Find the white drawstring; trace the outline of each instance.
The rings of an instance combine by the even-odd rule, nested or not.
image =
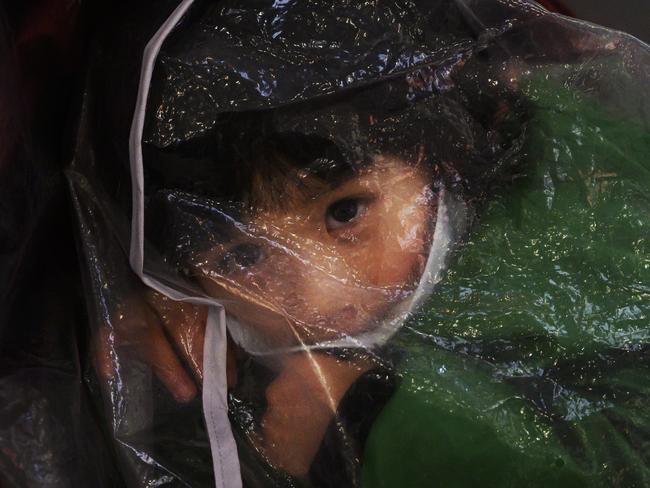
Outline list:
[[[207,318],[203,355],[203,390],[202,394],[203,408],[211,449],[215,479],[215,487],[220,488],[242,488],[242,483],[237,448],[232,432],[228,414],[227,387],[227,345],[225,312],[223,308],[210,307]]]

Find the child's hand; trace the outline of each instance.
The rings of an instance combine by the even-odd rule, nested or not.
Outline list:
[[[197,386],[202,383],[203,348],[207,308],[174,301],[152,291],[148,291],[140,295],[134,296],[124,303],[115,314],[110,323],[101,328],[94,340],[94,363],[98,375],[105,380],[113,378],[120,367],[119,360],[125,354],[144,362],[151,368],[156,376],[178,402],[188,402],[197,395]],[[230,346],[228,352],[228,384],[234,383],[236,377],[234,356]],[[194,380],[187,371],[187,367],[191,370]]]
[[[266,392],[267,408],[261,422],[261,438],[257,440],[259,447],[272,465],[296,477],[306,476],[323,439],[327,429],[336,412],[339,403],[351,385],[364,373],[371,369],[373,365],[369,360],[346,361],[320,353],[305,352],[291,355],[287,359],[279,376],[271,383]]]

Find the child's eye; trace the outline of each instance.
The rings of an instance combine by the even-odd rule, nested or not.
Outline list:
[[[258,245],[251,243],[244,243],[235,246],[229,250],[223,258],[219,261],[218,266],[219,271],[226,274],[239,270],[249,268],[257,264],[263,259],[264,255],[262,248]]]
[[[337,201],[329,206],[326,213],[326,225],[328,230],[335,230],[352,222],[358,218],[363,212],[367,206],[367,202],[360,198],[348,198]]]

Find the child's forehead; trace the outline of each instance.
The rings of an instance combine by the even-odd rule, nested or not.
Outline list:
[[[297,166],[283,167],[270,174],[260,171],[253,175],[249,198],[247,202],[248,212],[252,216],[267,212],[276,213],[295,213],[304,209],[312,203],[331,195],[348,182],[360,180],[370,169],[366,167],[351,165],[347,165],[338,171],[329,173],[317,170],[309,166],[303,167]]]
[[[307,210],[310,206],[338,198],[343,198],[347,196],[370,190],[386,192],[391,192],[391,180],[395,182],[402,178],[412,176],[418,169],[404,159],[395,156],[378,154],[373,157],[370,161],[353,167],[341,177],[329,180],[307,168],[293,168],[278,176],[277,181],[273,182],[259,180],[252,190],[251,200],[249,206],[251,217],[266,213],[296,214]],[[282,198],[273,198],[273,194]]]

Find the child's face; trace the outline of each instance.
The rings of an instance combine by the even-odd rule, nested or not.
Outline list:
[[[232,314],[269,347],[284,347],[303,343],[308,344],[363,332],[374,328],[396,303],[407,297],[417,286],[426,262],[435,206],[430,177],[422,167],[408,165],[398,158],[377,157],[373,164],[333,189],[317,182],[315,177],[306,176],[309,189],[319,190],[305,193],[297,190],[295,178],[288,178],[285,190],[286,202],[282,209],[256,212],[237,238],[222,246],[215,247],[203,255],[199,267],[202,285],[209,294],[221,300]]]

